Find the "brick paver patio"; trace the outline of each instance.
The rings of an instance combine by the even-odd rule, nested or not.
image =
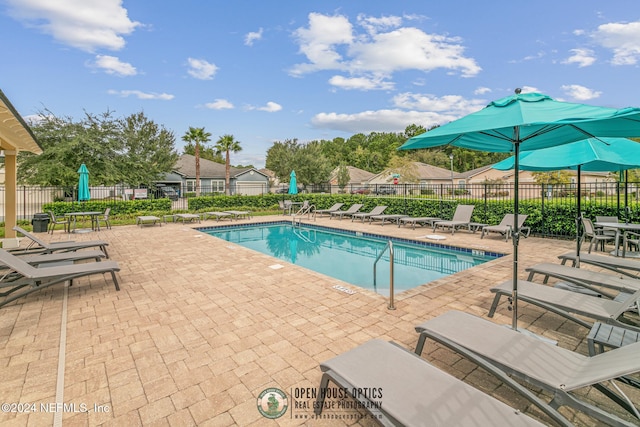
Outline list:
[[[158,227],[127,226],[72,236],[75,240],[106,239],[112,259],[120,263],[120,292],[116,292],[110,279],[100,276],[77,280],[72,287],[55,286],[0,308],[0,402],[28,404],[15,411],[0,413],[2,426],[47,425],[179,426],[284,425],[349,425],[372,421],[352,418],[312,420],[313,409],[296,408],[290,395],[288,413],[274,421],[265,419],[257,409],[257,398],[266,388],[278,388],[286,392],[318,387],[321,362],[375,337],[393,341],[412,350],[418,340],[413,326],[451,309],[462,310],[485,318],[493,297],[488,288],[512,276],[512,256],[507,256],[395,296],[396,310],[387,310],[387,298],[322,275],[195,231],[195,227],[222,225],[211,219],[200,224],[171,223]],[[444,348],[428,343],[423,358],[523,410],[528,410],[527,403],[514,397],[500,382]],[[588,331],[526,304],[520,305],[520,324],[539,334],[559,341],[560,345],[586,354],[585,338]],[[575,242],[529,237],[520,241],[520,278],[526,266],[541,261],[558,262],[556,256],[575,247]],[[511,254],[514,246],[496,235],[480,239],[480,233],[458,232],[454,234],[438,232],[447,238],[442,243]],[[317,224],[416,238],[432,233],[430,228],[398,228],[394,226],[325,219],[317,219]],[[493,322],[510,325],[510,313],[503,302]],[[579,424],[596,424],[563,408],[562,412]],[[49,240],[66,240],[69,236],[58,230]],[[333,288],[336,283],[357,292],[351,295]],[[243,223],[284,218],[280,216],[237,221]],[[309,399],[297,399],[299,406]]]

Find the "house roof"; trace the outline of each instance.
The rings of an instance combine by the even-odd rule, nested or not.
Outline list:
[[[413,162],[416,168],[416,172],[420,180],[421,179],[451,179],[451,170],[438,167],[420,162]],[[453,173],[454,178],[458,178],[459,174],[455,172]]]
[[[481,167],[473,169],[469,171],[463,172],[458,174],[457,177],[462,178],[468,179],[474,177],[487,171],[491,169],[492,169],[493,165],[486,165]]]
[[[200,158],[200,179],[225,179],[225,164],[214,162],[207,159]],[[174,172],[178,173],[186,178],[195,178],[196,173],[195,162],[195,156],[188,154],[182,154],[179,158],[174,168]],[[240,168],[230,167],[230,177],[236,177],[252,170],[257,172],[267,177],[267,175],[252,167]]]
[[[360,184],[367,181],[376,175],[374,173],[351,166],[347,166],[349,174],[349,180],[348,184]],[[339,167],[337,167],[331,172],[329,180],[332,184],[337,184],[337,178]]]

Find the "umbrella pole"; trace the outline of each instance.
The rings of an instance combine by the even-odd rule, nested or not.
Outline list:
[[[512,329],[517,331],[518,299],[518,255],[519,229],[518,225],[519,219],[519,154],[520,150],[519,131],[519,127],[514,127],[515,153],[514,169],[515,173],[514,182],[514,230],[512,236],[514,249],[513,250],[513,279],[512,304],[513,317],[512,318]]]
[[[581,227],[581,220],[582,216],[581,209],[581,165],[577,165],[577,201],[576,226],[576,230],[577,234],[576,237],[577,241],[576,248],[576,261],[575,266],[580,269],[580,251],[581,241],[580,237]]]

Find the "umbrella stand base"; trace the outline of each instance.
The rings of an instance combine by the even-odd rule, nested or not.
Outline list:
[[[75,229],[77,230],[72,230],[72,233],[82,234],[83,233],[89,233],[95,231],[91,229]]]

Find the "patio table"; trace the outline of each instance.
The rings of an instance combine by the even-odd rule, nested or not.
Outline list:
[[[88,211],[84,212],[77,212],[65,213],[65,217],[69,217],[72,222],[73,226],[71,232],[78,232],[76,233],[95,231],[93,230],[100,231],[99,223],[97,219],[98,216],[103,214],[103,212],[93,211]],[[78,230],[76,228],[79,217],[83,221],[87,218],[89,218],[91,222],[91,230],[86,229],[82,229]]]
[[[619,250],[620,238],[621,234],[625,231],[629,231],[640,232],[640,224],[636,223],[625,223],[621,222],[617,223],[613,222],[596,222],[595,225],[599,227],[615,229],[616,233],[615,238],[615,250],[611,253],[616,256],[619,256]],[[635,254],[634,257],[639,257],[640,255]],[[627,255],[629,257],[633,257],[628,254]]]

